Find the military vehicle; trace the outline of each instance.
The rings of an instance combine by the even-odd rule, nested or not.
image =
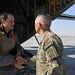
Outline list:
[[[73,16],[68,17],[68,15],[63,16],[65,15],[61,14],[75,3],[75,0],[40,0],[42,1],[38,0],[0,0],[0,13],[3,12],[10,12],[14,14],[15,18],[15,30],[19,38],[20,42],[21,43],[25,42],[27,40],[32,36],[35,34],[34,24],[34,20],[37,14],[43,13],[47,13],[51,15],[50,16],[52,17],[52,20],[56,19],[57,17],[61,18],[66,17],[66,18],[75,19],[75,17]]]

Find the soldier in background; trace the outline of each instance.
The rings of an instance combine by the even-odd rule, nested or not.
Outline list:
[[[42,37],[42,39],[40,43],[39,42],[38,52],[37,50],[37,55],[35,56],[32,57],[34,58],[31,58],[31,62],[32,61],[36,62],[36,75],[66,75],[66,71],[65,67],[64,58],[63,45],[61,39],[54,33],[50,30],[51,24],[51,19],[49,15],[47,14],[40,14],[42,15],[38,15],[35,20],[35,29],[36,33],[40,34]]]

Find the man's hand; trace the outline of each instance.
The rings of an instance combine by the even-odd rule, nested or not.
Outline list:
[[[23,69],[25,67],[21,65],[26,64],[24,62],[24,58],[20,56],[18,56],[16,57],[17,63],[14,64],[15,67],[19,69]]]

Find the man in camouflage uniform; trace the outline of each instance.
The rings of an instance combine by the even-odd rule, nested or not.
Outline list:
[[[42,39],[39,45],[38,49],[37,56],[32,56],[34,57],[30,59],[35,62],[36,60],[36,75],[66,75],[65,65],[64,62],[64,58],[63,53],[64,55],[63,50],[63,45],[61,39],[54,33],[50,30],[51,23],[51,19],[49,15],[47,14],[43,14],[45,15],[38,15],[35,20],[35,27],[36,33],[39,33],[42,37]]]
[[[0,16],[0,75],[16,75],[18,71],[18,69],[19,69],[23,68],[22,64],[24,64],[24,60],[22,56],[21,55],[23,50],[24,50],[20,45],[18,38],[16,34],[13,30],[14,30],[14,24],[15,26],[14,20],[14,16],[12,14],[8,13],[2,13]]]

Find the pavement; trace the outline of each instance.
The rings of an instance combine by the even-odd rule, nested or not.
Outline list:
[[[66,65],[67,75],[75,75],[75,46],[67,45],[69,46],[65,46],[64,49],[64,56]]]

